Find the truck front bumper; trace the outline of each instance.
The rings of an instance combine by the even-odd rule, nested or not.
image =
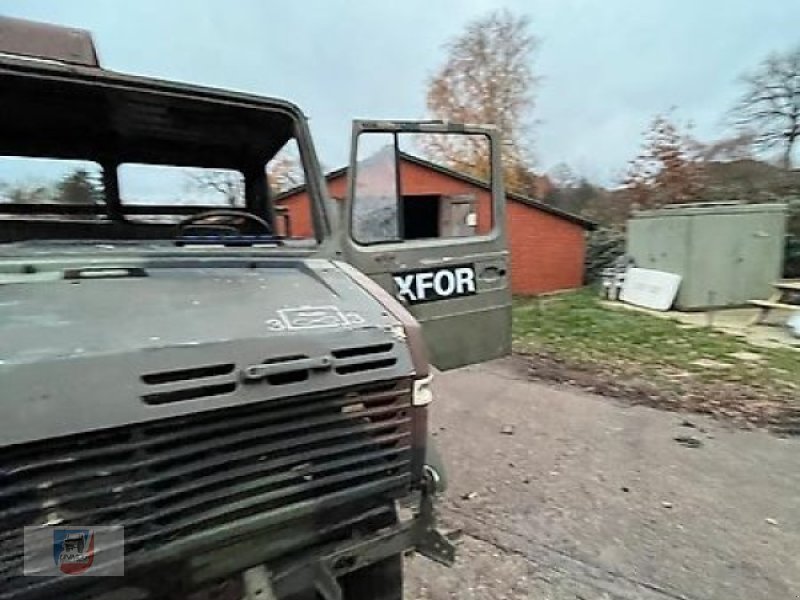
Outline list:
[[[436,527],[430,479],[428,489],[420,495],[419,505],[410,518],[404,519],[400,518],[397,523],[360,540],[346,542],[272,570],[265,565],[254,567],[245,572],[242,579],[243,589],[242,600],[270,600],[287,597],[312,588],[325,600],[342,600],[342,593],[338,581],[343,576],[393,556],[413,551],[450,567],[455,559],[455,547],[449,538]],[[397,510],[402,516],[403,510]]]

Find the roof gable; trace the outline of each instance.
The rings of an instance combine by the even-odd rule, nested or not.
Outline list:
[[[595,222],[569,212],[554,207],[528,196],[514,192],[506,191],[506,197],[510,200],[541,211],[545,212],[574,223],[588,230],[594,230],[597,226]],[[399,157],[404,161],[436,172],[486,190],[490,190],[490,184],[486,181],[464,174],[415,156],[402,152]],[[305,190],[305,185],[301,185],[281,193],[275,198],[275,202],[280,202]],[[346,166],[329,172],[325,176],[326,181],[330,182],[347,175],[348,167]]]

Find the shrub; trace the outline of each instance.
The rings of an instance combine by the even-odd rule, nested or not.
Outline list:
[[[599,280],[603,269],[612,266],[615,260],[625,254],[626,242],[625,233],[615,229],[601,227],[589,233],[587,241],[587,248],[585,262],[585,283],[593,283]]]

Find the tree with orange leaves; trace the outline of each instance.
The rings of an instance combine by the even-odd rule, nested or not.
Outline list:
[[[658,115],[653,120],[645,135],[644,143],[640,154],[630,162],[623,184],[626,198],[631,205],[642,208],[658,207],[667,204],[701,201],[705,186],[705,180],[702,156],[702,146],[690,136],[687,130],[683,130],[665,115]]]
[[[435,119],[461,123],[492,124],[498,127],[504,143],[502,158],[507,187],[517,189],[524,184],[524,175],[530,172],[531,153],[528,143],[531,125],[529,118],[534,104],[534,88],[536,81],[532,68],[532,57],[538,41],[530,31],[530,19],[504,9],[492,12],[467,24],[464,32],[446,44],[448,55],[446,61],[430,80],[426,99],[429,113]],[[481,178],[488,178],[490,159],[487,145],[465,136],[443,136],[431,135],[423,139],[423,151],[433,161]]]

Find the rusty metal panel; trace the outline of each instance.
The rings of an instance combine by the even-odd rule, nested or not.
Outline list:
[[[5,17],[0,17],[0,53],[62,62],[89,67],[100,67],[91,33],[85,30]]]

